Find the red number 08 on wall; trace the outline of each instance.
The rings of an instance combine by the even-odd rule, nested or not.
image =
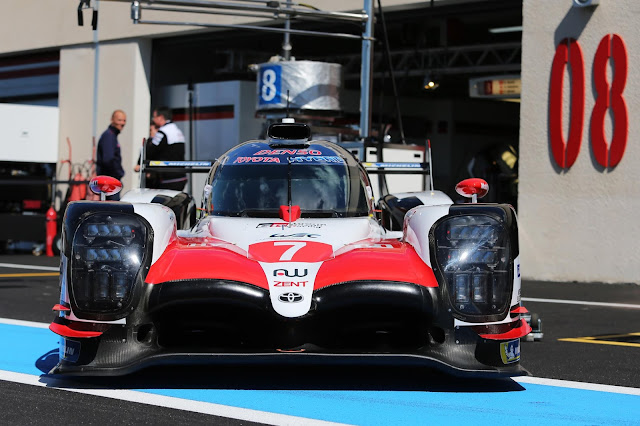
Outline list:
[[[628,62],[626,46],[622,38],[615,34],[607,34],[601,41],[596,51],[593,63],[593,83],[596,94],[595,104],[591,114],[590,129],[591,142],[594,158],[603,167],[615,167],[623,157],[628,137],[628,109],[623,95],[628,73]],[[570,168],[576,160],[580,151],[585,113],[585,74],[583,54],[579,42],[572,39],[565,39],[557,47],[552,66],[549,99],[549,121],[550,143],[553,157],[560,168]],[[569,133],[566,142],[563,134],[562,120],[564,72],[568,63],[570,67],[571,87]],[[607,143],[605,135],[605,116],[610,107],[613,117],[613,128],[611,142]],[[613,60],[614,68],[611,85],[607,79],[607,67],[609,59]]]

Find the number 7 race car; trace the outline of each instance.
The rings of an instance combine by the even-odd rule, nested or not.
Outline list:
[[[531,329],[522,318],[520,267],[516,215],[509,204],[455,204],[442,192],[432,191],[384,197],[380,202],[382,221],[377,221],[368,173],[352,154],[335,143],[311,140],[307,125],[279,123],[270,127],[267,140],[250,140],[231,149],[212,164],[203,192],[203,216],[194,224],[189,223],[188,196],[177,192],[141,189],[127,193],[121,202],[75,202],[68,205],[64,218],[61,263],[61,297],[50,329],[61,336],[60,359],[53,374],[122,375],[150,365],[198,363],[330,363],[424,365],[466,375],[507,376],[527,374],[520,366],[520,341]],[[458,184],[458,192],[481,197],[488,189],[485,181],[471,180]],[[110,177],[97,177],[91,186],[109,195],[122,185]],[[391,231],[394,222],[402,225],[402,231]]]

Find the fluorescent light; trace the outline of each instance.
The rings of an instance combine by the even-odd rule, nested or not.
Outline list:
[[[511,26],[509,27],[490,28],[488,32],[495,34],[501,33],[516,32],[520,32],[524,29],[523,28],[522,26]]]

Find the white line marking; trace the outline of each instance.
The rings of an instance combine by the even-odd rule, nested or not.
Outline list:
[[[569,304],[586,305],[599,306],[621,308],[625,308],[640,309],[640,305],[634,304],[611,303],[583,301],[571,300],[547,299],[541,298],[526,298],[524,297],[520,299],[523,301],[537,302],[550,303]]]
[[[588,390],[612,393],[640,396],[640,389],[638,388],[627,387],[580,382],[554,379],[525,376],[515,377],[512,379],[519,383],[525,383],[574,389]]]
[[[22,326],[48,329],[49,325],[49,323],[45,323],[28,321],[18,320],[6,318],[0,318],[0,324],[4,324]]]
[[[235,419],[274,425],[314,425],[323,426],[340,424],[325,421],[249,409],[227,406],[219,404],[189,400],[181,398],[164,396],[145,392],[122,389],[84,388],[68,388],[68,382],[48,376],[38,376],[21,373],[16,373],[0,369],[0,380],[23,384],[50,388],[59,390],[91,395],[138,403],[199,413]]]
[[[58,271],[61,269],[58,267],[43,266],[31,265],[18,264],[4,263],[0,263],[0,267],[12,268],[19,269],[42,270],[51,271]]]

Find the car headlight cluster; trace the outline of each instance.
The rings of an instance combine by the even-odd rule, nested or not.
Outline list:
[[[71,295],[76,309],[80,315],[97,319],[115,319],[125,316],[131,301],[137,276],[143,265],[149,234],[146,224],[138,217],[128,214],[118,214],[99,213],[88,216],[80,223],[74,235],[71,256]]]
[[[481,321],[493,320],[492,316],[503,314],[508,307],[510,293],[512,285],[509,281],[510,259],[508,232],[498,220],[488,215],[462,215],[447,218],[436,225],[434,231],[437,264],[446,281],[446,288],[454,313],[458,313],[462,319]]]

